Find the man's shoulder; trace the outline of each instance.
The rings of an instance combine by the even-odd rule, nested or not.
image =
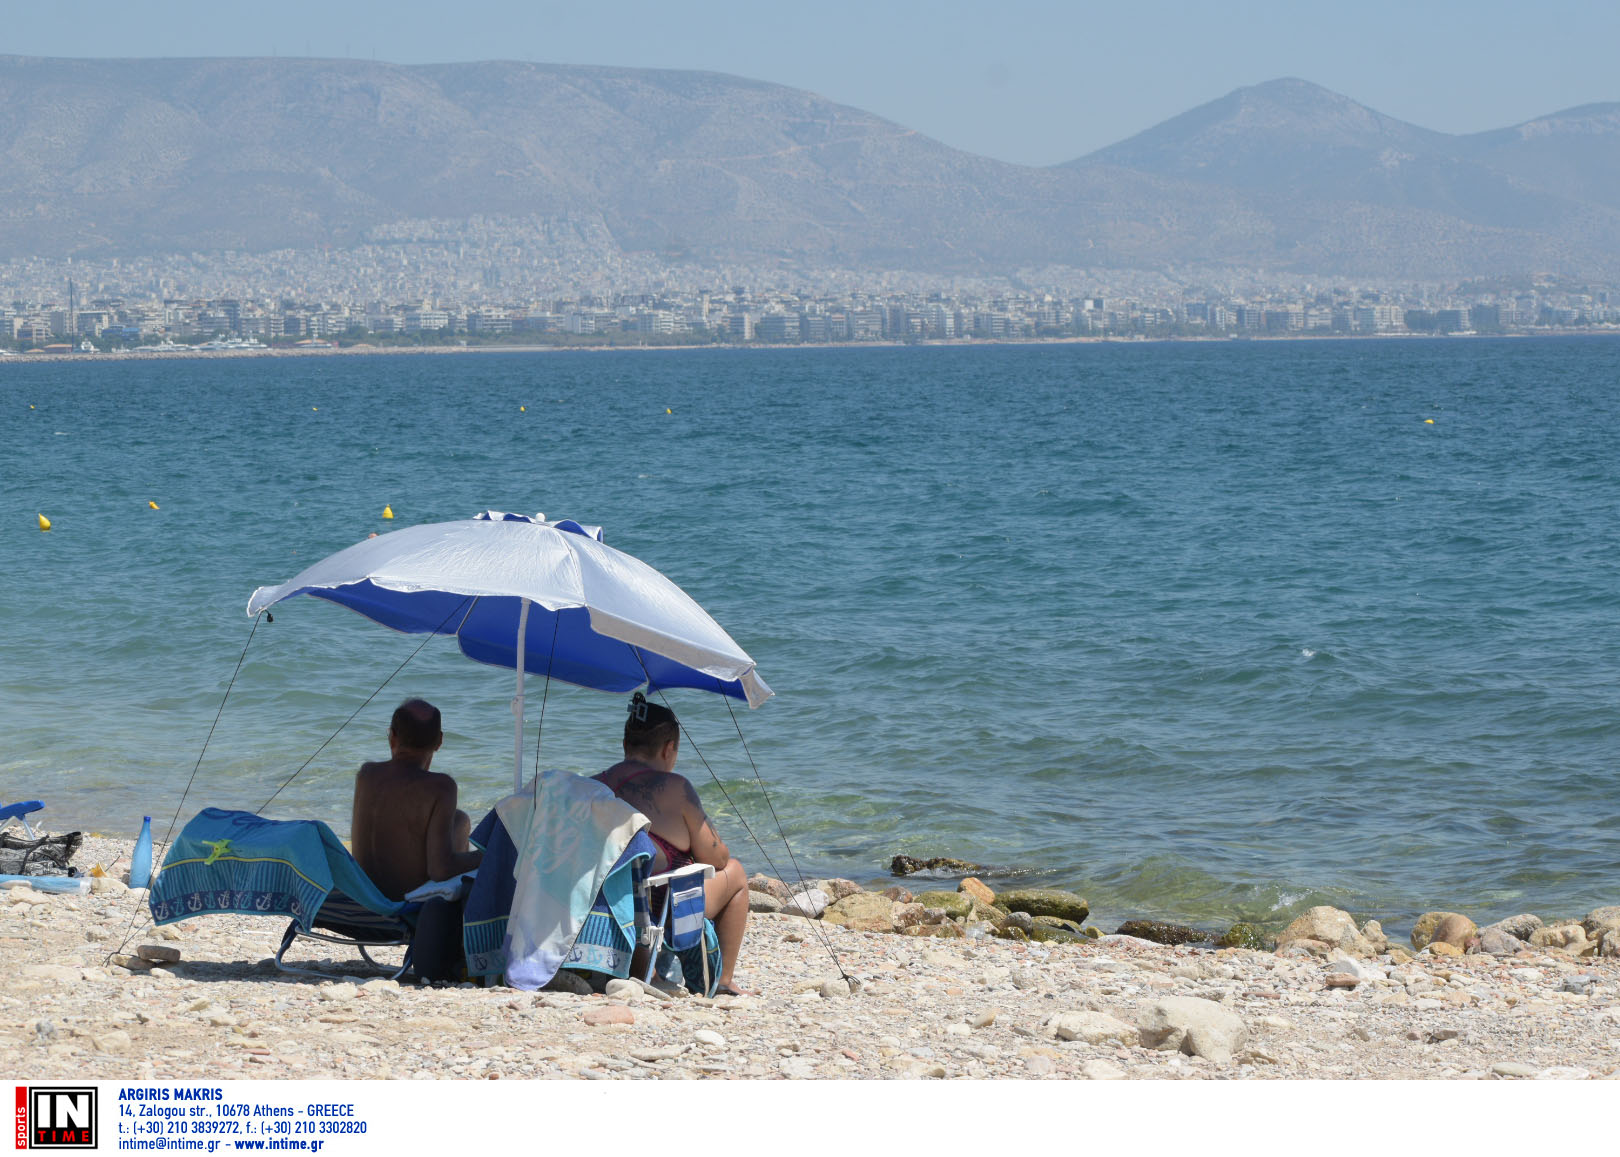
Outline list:
[[[412,766],[402,766],[391,760],[385,761],[362,763],[356,779],[373,780],[388,780],[390,787],[408,790],[423,790],[436,793],[443,792],[455,793],[457,781],[448,774]]]
[[[457,782],[454,777],[447,773],[433,771],[429,770],[422,772],[423,783],[430,784],[437,790],[447,790],[454,794],[457,788]]]

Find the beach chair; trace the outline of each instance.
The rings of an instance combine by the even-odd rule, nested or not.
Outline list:
[[[722,959],[713,923],[705,915],[705,884],[715,873],[711,865],[695,863],[638,881],[639,912],[646,916],[640,926],[640,941],[647,949],[646,973],[641,979],[651,983],[656,975],[669,982],[683,984],[690,992],[711,997],[717,989]]]
[[[711,923],[703,919],[702,879],[714,871],[703,864],[649,878],[647,872],[657,850],[643,828],[632,835],[612,864],[572,939],[556,944],[546,966],[619,978],[630,978],[638,945],[647,947],[649,965],[637,979],[649,980],[655,975],[676,981],[699,995],[711,995],[719,972],[719,951]],[[508,977],[510,941],[508,927],[520,857],[513,840],[497,811],[491,811],[473,832],[473,840],[484,847],[484,861],[465,904],[463,939],[469,977],[491,983],[503,980],[526,988],[555,973],[535,973],[533,960],[519,963],[516,976]],[[691,936],[688,875],[698,878],[696,916],[704,931],[701,942]],[[549,771],[544,778],[548,784],[594,790],[572,776],[557,781]],[[671,914],[679,908],[679,936],[670,935]],[[674,881],[675,887],[659,890],[661,885]],[[522,802],[532,806],[532,794]]]
[[[280,971],[329,977],[333,974],[288,963],[283,959],[296,940],[306,939],[355,948],[368,964],[386,969],[369,955],[367,948],[404,947],[404,959],[391,978],[402,976],[411,966],[411,945],[420,904],[392,901],[377,888],[327,825],[319,821],[274,821],[247,812],[208,808],[189,821],[169,851],[148,899],[154,924],[162,925],[213,913],[291,917],[273,962]]]
[[[631,840],[608,873],[573,941],[566,946],[559,968],[623,978],[630,977],[635,946],[640,942],[637,897],[642,894],[637,888],[656,849],[642,831]],[[484,847],[484,862],[467,898],[463,924],[463,943],[469,979],[496,982],[503,978],[508,965],[507,930],[515,883],[516,848],[498,814],[492,810],[472,833],[472,841]]]
[[[14,821],[21,824],[30,840],[39,838],[29,822],[28,816],[34,812],[42,810],[44,806],[41,800],[13,803],[0,808],[0,831],[5,831]]]

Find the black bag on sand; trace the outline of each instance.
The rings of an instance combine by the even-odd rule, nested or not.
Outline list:
[[[418,977],[430,981],[460,982],[466,978],[466,963],[463,945],[463,919],[464,901],[438,898],[426,901],[419,914],[411,947],[412,972]]]
[[[82,832],[75,832],[30,839],[0,831],[0,874],[44,876],[64,876],[70,874],[69,861],[82,844]]]

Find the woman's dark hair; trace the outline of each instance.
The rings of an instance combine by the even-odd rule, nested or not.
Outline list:
[[[402,745],[411,750],[424,751],[433,749],[442,736],[442,723],[440,710],[422,699],[411,699],[402,703],[394,712],[391,723],[391,729]]]
[[[668,740],[679,738],[679,725],[675,714],[667,707],[649,702],[641,692],[636,692],[627,708],[628,716],[625,724],[623,742],[626,751],[657,752]]]

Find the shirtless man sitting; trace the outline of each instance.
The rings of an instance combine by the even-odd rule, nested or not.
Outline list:
[[[443,741],[440,711],[420,698],[402,702],[394,713],[389,733],[391,760],[363,764],[356,777],[351,823],[352,853],[361,867],[385,895],[397,901],[426,882],[452,879],[479,866],[483,853],[469,849],[470,819],[457,808],[457,787],[453,777],[428,770]]]
[[[672,771],[678,754],[680,734],[677,718],[669,708],[649,702],[638,691],[630,705],[623,738],[624,760],[594,777],[650,820],[648,832],[657,848],[651,875],[696,862],[713,866],[716,874],[706,882],[705,913],[714,922],[723,958],[717,993],[737,995],[732,979],[748,915],[747,873],[717,834],[689,780]]]

